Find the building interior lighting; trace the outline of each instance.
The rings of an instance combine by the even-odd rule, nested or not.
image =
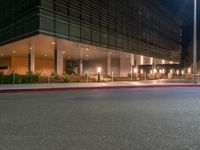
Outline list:
[[[170,73],[173,74],[173,70],[171,68]]]
[[[137,73],[138,71],[138,69],[136,68],[134,68],[134,73]]]
[[[164,75],[165,73],[165,69],[164,68],[162,72],[163,72]]]
[[[154,71],[150,70],[150,74],[153,74],[153,72]]]
[[[188,72],[190,75],[191,72],[191,68],[188,68]]]
[[[150,63],[152,66],[153,62],[153,58],[150,58]]]
[[[144,72],[144,70],[142,68],[140,72],[142,75]]]
[[[144,56],[141,56],[141,65],[145,64],[144,63]]]
[[[178,69],[176,72],[178,76],[180,72],[179,71]]]

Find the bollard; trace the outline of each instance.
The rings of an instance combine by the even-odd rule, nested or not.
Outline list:
[[[16,75],[14,71],[13,76],[13,84],[17,83],[16,82],[15,79],[16,81]]]
[[[114,72],[112,72],[112,82],[114,82]]]
[[[98,82],[100,82],[100,76],[101,76],[99,71],[98,74]]]
[[[88,72],[86,72],[86,76],[87,80],[86,78],[88,84],[89,81],[88,78]]]
[[[50,83],[50,76],[48,74],[48,83]]]

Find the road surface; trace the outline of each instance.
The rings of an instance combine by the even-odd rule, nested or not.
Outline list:
[[[154,88],[152,89],[120,89],[67,91],[57,92],[16,93],[0,94],[0,150],[200,150],[200,88]]]

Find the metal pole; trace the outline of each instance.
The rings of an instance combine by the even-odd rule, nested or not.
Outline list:
[[[194,0],[194,26],[193,41],[193,72],[194,78],[193,76],[194,80],[193,82],[196,83],[197,82],[196,79],[196,74],[197,70],[196,72],[197,66],[197,61],[196,63],[197,59],[197,0]]]
[[[100,82],[100,76],[101,78],[100,72],[98,72],[98,82]]]
[[[87,78],[86,76],[87,80],[87,84],[89,82],[88,77],[88,70],[86,73]]]
[[[114,72],[112,72],[112,82],[114,82],[114,78],[113,80],[114,76]]]
[[[13,76],[13,84],[17,83],[16,82],[16,73],[14,71]]]

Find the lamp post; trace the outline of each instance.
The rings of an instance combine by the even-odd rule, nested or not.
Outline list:
[[[196,80],[196,74],[197,70],[196,72],[197,66],[197,61],[196,63],[197,59],[197,0],[194,0],[194,25],[193,40],[193,79],[194,77],[193,81],[194,83],[198,82]]]
[[[101,78],[101,67],[98,67],[97,70],[98,76],[97,79],[98,77],[98,82],[100,82]]]

